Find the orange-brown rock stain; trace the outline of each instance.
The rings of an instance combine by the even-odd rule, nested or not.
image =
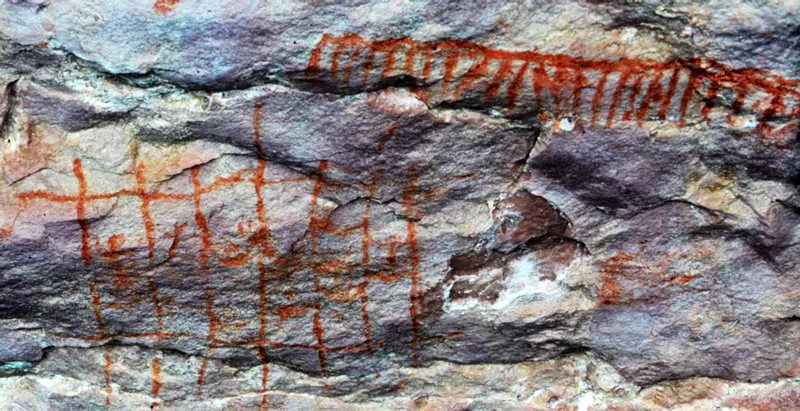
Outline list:
[[[710,256],[711,251],[703,249],[699,249],[688,252],[677,253],[663,252],[620,252],[598,263],[598,271],[599,281],[596,297],[601,305],[615,305],[635,302],[643,298],[647,300],[665,298],[677,291],[671,287],[687,287],[702,276],[698,273],[681,271],[678,267],[679,262],[701,262]],[[635,297],[636,290],[641,294],[650,295],[646,297]]]

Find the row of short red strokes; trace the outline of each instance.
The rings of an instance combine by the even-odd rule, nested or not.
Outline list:
[[[619,123],[630,123],[642,127],[645,121],[671,122],[682,128],[691,122],[711,121],[714,108],[719,109],[725,122],[730,126],[755,129],[759,137],[782,143],[789,125],[793,130],[800,115],[800,94],[797,81],[784,78],[760,69],[736,69],[711,59],[695,59],[662,61],[639,59],[592,60],[560,54],[545,54],[532,51],[512,51],[488,48],[477,44],[458,40],[423,42],[407,38],[369,41],[356,34],[324,35],[310,55],[307,71],[311,78],[325,72],[340,86],[346,88],[371,85],[383,78],[406,75],[431,84],[416,90],[418,95],[429,101],[458,101],[470,93],[494,104],[501,104],[509,112],[525,109],[540,109],[554,114],[573,116],[582,127],[612,127]]]

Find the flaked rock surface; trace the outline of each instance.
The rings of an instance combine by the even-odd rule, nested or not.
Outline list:
[[[562,1],[556,2],[380,1],[0,0],[0,408],[5,409],[696,409],[800,409],[800,157],[799,5],[791,1]]]

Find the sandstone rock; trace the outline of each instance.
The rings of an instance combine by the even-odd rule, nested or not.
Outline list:
[[[800,124],[797,12],[791,2],[591,2],[454,2],[137,0],[128,2],[7,0],[0,5],[0,400],[3,409],[237,409],[241,408],[334,409],[800,409],[800,219],[798,131]]]

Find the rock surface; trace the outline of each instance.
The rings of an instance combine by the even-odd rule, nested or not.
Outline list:
[[[0,409],[237,409],[241,408],[338,409],[796,409],[800,407],[800,159],[797,140],[800,123],[798,4],[792,1],[624,2],[337,1],[83,0],[0,0]]]

